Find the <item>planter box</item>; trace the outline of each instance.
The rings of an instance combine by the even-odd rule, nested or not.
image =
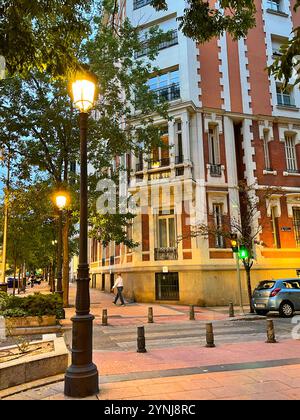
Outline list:
[[[54,316],[48,316],[36,317],[38,316],[30,317],[18,317],[6,318],[5,320],[5,324],[6,328],[18,328],[39,327],[43,327],[56,326],[57,323],[55,314]]]
[[[49,340],[49,336],[42,341],[52,341],[54,345],[54,351],[49,352],[32,356],[28,355],[25,356],[20,359],[12,360],[8,362],[0,363],[0,390],[2,390],[19,385],[52,376],[54,376],[65,373],[69,362],[69,354],[64,341],[64,337],[57,338],[54,336],[52,340]],[[12,348],[13,346],[0,349],[4,350]]]

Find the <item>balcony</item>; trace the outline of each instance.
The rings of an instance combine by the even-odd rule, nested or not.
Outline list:
[[[167,102],[175,100],[180,99],[180,83],[178,82],[179,83],[174,83],[168,86],[162,88],[151,90],[157,97],[157,101],[162,102]]]
[[[145,6],[151,3],[151,0],[134,0],[133,3],[133,9],[136,10]]]
[[[222,175],[222,169],[221,164],[210,164],[210,175],[216,177],[221,177]]]
[[[149,170],[154,169],[165,167],[169,166],[170,164],[170,159],[168,158],[162,158],[164,159],[156,160],[150,160],[148,163],[148,168]]]
[[[175,260],[178,260],[178,249],[175,247],[169,247],[167,248],[155,248],[154,251],[154,257],[155,261]]]
[[[159,51],[170,47],[178,44],[178,34],[177,30],[172,30],[174,31],[170,31],[170,39],[167,41],[161,43],[158,48]],[[135,58],[140,58],[140,57],[148,55],[149,51],[148,45],[148,41],[145,41],[144,44],[144,48],[140,51],[135,54]]]

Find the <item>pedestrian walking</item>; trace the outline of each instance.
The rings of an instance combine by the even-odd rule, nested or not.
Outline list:
[[[113,302],[115,305],[117,302],[119,298],[121,302],[121,306],[125,306],[125,304],[122,292],[123,292],[124,285],[123,284],[123,279],[120,272],[119,274],[118,272],[117,277],[115,283],[112,288],[111,290],[117,289],[117,294]]]

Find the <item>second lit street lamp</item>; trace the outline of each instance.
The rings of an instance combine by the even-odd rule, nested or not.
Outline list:
[[[90,281],[88,259],[88,208],[87,185],[87,136],[88,114],[89,110],[93,107],[96,94],[96,80],[86,73],[85,74],[77,75],[76,79],[72,84],[72,98],[75,105],[80,111],[79,119],[80,129],[80,223],[79,250],[79,262],[77,274],[76,309],[76,314],[72,319],[73,324],[72,333],[72,365],[66,370],[64,392],[66,396],[81,398],[93,395],[99,392],[99,376],[97,368],[92,359],[92,349],[93,323],[94,317],[90,312],[90,300],[89,283]]]

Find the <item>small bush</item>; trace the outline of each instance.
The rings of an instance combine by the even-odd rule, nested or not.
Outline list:
[[[62,319],[64,315],[62,300],[60,296],[55,294],[44,294],[36,293],[23,298],[16,296],[10,296],[4,293],[1,293],[0,298],[0,315],[7,317],[30,316],[34,316],[55,315],[58,319]]]

